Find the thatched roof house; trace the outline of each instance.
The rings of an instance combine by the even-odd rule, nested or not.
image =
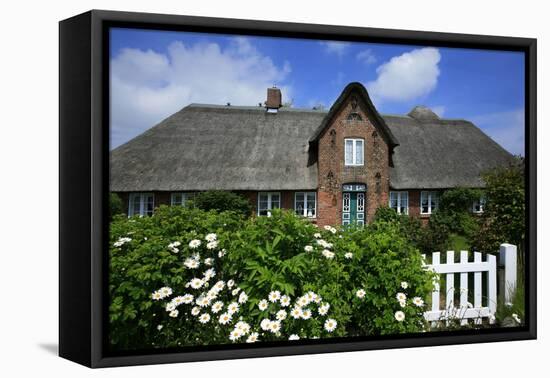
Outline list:
[[[380,115],[374,107],[365,88],[360,83],[350,83],[329,111],[281,107],[281,95],[279,89],[269,88],[266,107],[227,106],[203,104],[188,105],[150,129],[111,152],[111,191],[128,195],[130,214],[146,212],[152,196],[153,207],[178,193],[182,203],[187,193],[214,189],[239,191],[248,196],[258,208],[291,207],[324,223],[346,222],[347,214],[356,221],[367,220],[378,206],[390,204],[399,211],[429,215],[437,205],[436,191],[454,187],[482,187],[481,173],[488,169],[510,163],[511,155],[472,123],[466,120],[442,119],[428,108],[416,107],[407,116]]]

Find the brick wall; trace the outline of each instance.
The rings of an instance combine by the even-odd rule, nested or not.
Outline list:
[[[374,126],[375,122],[360,98],[355,111],[363,120],[347,120],[348,116],[353,110],[350,99],[355,95],[352,93],[339,109],[331,122],[325,129],[319,140],[318,153],[319,180],[318,199],[318,223],[322,226],[327,224],[334,225],[341,224],[342,194],[342,185],[349,183],[367,184],[366,199],[366,217],[368,222],[372,219],[377,208],[382,205],[387,205],[389,192],[389,149],[388,142],[381,132]],[[344,166],[344,138],[364,138],[364,165],[357,167]]]

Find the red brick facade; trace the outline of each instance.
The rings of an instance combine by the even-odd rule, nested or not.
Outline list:
[[[341,223],[342,213],[342,185],[347,184],[366,184],[366,216],[367,222],[372,219],[377,208],[388,204],[389,182],[390,147],[383,133],[378,128],[366,105],[352,93],[345,101],[321,135],[318,146],[318,180],[319,184],[318,193],[318,221],[321,226],[328,224],[332,225]],[[345,166],[344,143],[345,138],[358,138],[364,140],[364,166]]]

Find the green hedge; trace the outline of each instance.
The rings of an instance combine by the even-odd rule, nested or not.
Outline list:
[[[197,208],[161,207],[150,217],[128,219],[118,216],[111,225],[110,272],[110,342],[114,350],[248,342],[341,336],[360,336],[423,331],[423,302],[431,291],[433,275],[422,268],[420,252],[403,236],[398,225],[381,219],[363,228],[337,229],[330,227],[320,229],[289,211],[274,211],[271,217],[246,218],[234,212],[207,212]]]

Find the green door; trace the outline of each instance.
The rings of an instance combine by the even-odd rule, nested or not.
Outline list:
[[[365,215],[365,192],[344,192],[343,195],[342,218],[342,225],[348,225],[354,223],[358,225],[364,225]]]

